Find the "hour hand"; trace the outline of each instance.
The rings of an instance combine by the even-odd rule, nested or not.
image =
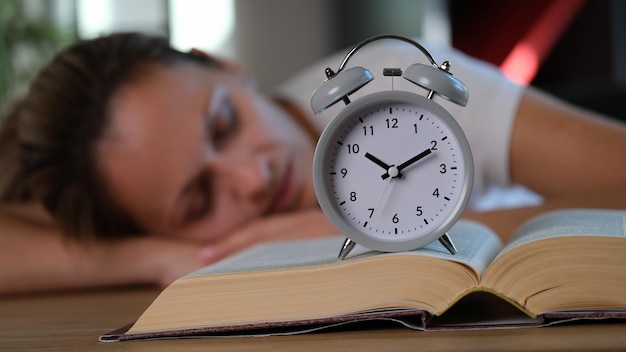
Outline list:
[[[365,157],[381,167],[386,170],[388,170],[390,166],[388,165],[384,162],[373,155],[369,153],[365,153]]]
[[[392,165],[389,165],[384,162],[373,155],[369,153],[365,153],[365,157],[373,162],[385,170],[387,172],[381,176],[383,180],[388,178],[389,176],[390,178],[389,171],[392,167]],[[400,177],[401,175],[399,174],[395,177]]]

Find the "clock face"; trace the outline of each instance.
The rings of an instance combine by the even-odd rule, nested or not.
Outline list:
[[[468,143],[461,129],[453,118],[437,104],[419,95],[398,91],[391,91],[371,94],[349,105],[327,126],[318,143],[314,161],[314,178],[316,194],[323,210],[332,223],[345,235],[354,241],[372,249],[387,251],[410,250],[424,245],[440,237],[456,222],[468,200],[473,178],[473,164]]]

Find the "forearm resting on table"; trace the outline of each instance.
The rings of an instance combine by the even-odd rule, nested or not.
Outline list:
[[[626,126],[623,122],[588,111],[569,104],[547,95],[535,89],[527,89],[522,97],[516,118],[512,135],[510,164],[512,181],[525,187],[542,196],[545,202],[537,206],[498,210],[480,213],[476,212],[465,213],[466,218],[480,221],[493,228],[504,240],[508,240],[520,225],[534,216],[550,210],[569,208],[603,208],[626,209],[626,160],[624,154],[626,150]]]
[[[553,210],[571,208],[588,208],[611,209],[626,209],[626,184],[616,186],[604,189],[545,198],[541,205],[502,209],[481,212],[469,211],[464,214],[462,218],[478,221],[488,226],[498,234],[503,241],[508,241],[512,236],[518,227],[531,218],[542,213]]]
[[[142,270],[142,264],[138,254],[145,250],[146,243],[135,239],[113,242],[98,241],[81,243],[64,237],[58,229],[16,217],[0,210],[0,295],[28,292],[73,289],[158,281],[148,276],[149,270]]]

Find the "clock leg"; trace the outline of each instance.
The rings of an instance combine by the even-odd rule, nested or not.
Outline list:
[[[451,239],[448,234],[449,233],[446,233],[439,238],[439,242],[452,254],[456,254],[457,250]]]
[[[345,259],[350,252],[355,246],[356,244],[357,243],[349,239],[346,239],[342,246],[342,247],[338,256],[338,259],[343,260]]]

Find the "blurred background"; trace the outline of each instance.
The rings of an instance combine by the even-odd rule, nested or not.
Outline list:
[[[15,97],[23,93],[36,72],[59,49],[76,41],[116,31],[141,31],[167,37],[175,47],[184,50],[196,47],[240,62],[254,73],[261,89],[268,91],[301,68],[337,50],[343,50],[372,35],[390,33],[422,38],[450,45],[500,67],[513,79],[523,84],[531,84],[577,104],[625,120],[626,111],[620,104],[626,97],[626,2],[619,0],[529,0],[522,1],[478,0],[0,0],[0,108],[5,109]]]

